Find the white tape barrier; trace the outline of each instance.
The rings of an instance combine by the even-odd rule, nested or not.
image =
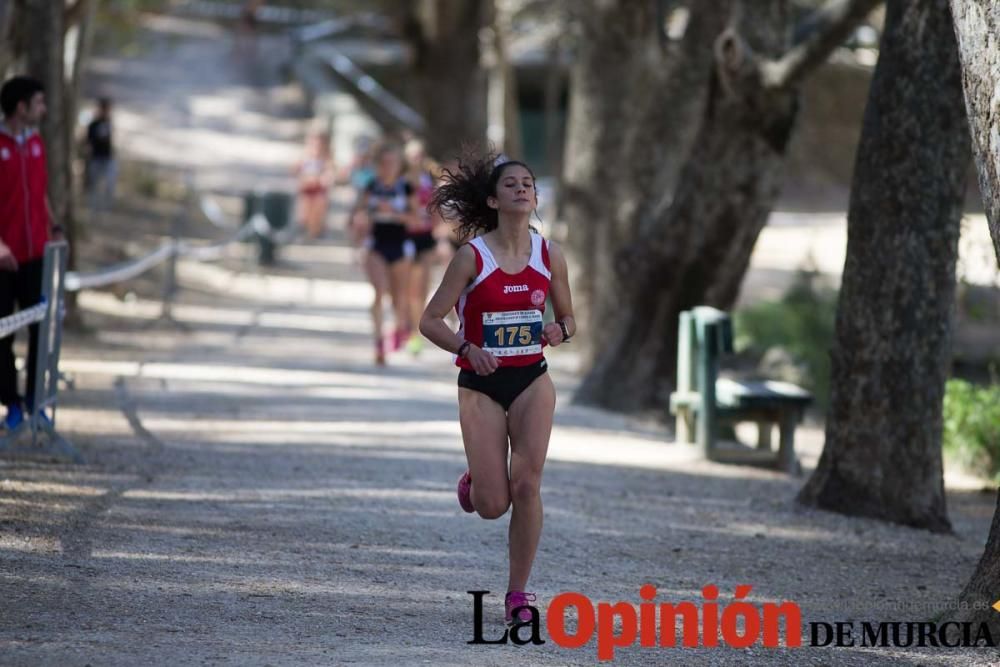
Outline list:
[[[6,317],[0,319],[0,338],[4,338],[22,328],[41,321],[45,317],[45,313],[47,308],[47,303],[44,299],[41,303]]]

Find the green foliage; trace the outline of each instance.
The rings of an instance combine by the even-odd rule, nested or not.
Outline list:
[[[836,306],[838,294],[836,290],[821,283],[818,272],[801,270],[780,301],[758,303],[735,313],[734,319],[735,345],[738,350],[746,350],[761,356],[773,348],[780,348],[789,354],[806,371],[800,382],[813,393],[816,407],[825,412],[829,402],[830,368],[830,351],[834,338]],[[794,380],[787,378],[772,378]]]
[[[995,383],[988,386],[977,386],[963,380],[953,379],[947,382],[944,403],[943,449],[947,457],[971,473],[989,478],[995,482],[1000,482],[1000,384]]]

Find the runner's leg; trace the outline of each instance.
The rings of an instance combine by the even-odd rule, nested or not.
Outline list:
[[[472,480],[472,502],[478,514],[485,519],[495,519],[501,517],[510,506],[510,497],[507,467],[508,440],[507,435],[507,417],[500,405],[484,394],[470,389],[459,387],[460,420],[467,459]]]
[[[376,363],[384,363],[383,320],[383,303],[384,295],[388,293],[389,283],[389,268],[383,257],[374,249],[365,254],[365,266],[367,275],[375,293],[371,311],[374,333],[374,340],[376,352]]]
[[[510,574],[508,591],[521,591],[525,590],[539,542],[543,519],[540,485],[552,427],[555,404],[555,391],[549,374],[545,373],[539,377],[513,401],[508,414],[511,450],[510,491],[513,508],[509,531]]]

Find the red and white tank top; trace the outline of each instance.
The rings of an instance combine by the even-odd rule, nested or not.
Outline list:
[[[543,359],[542,349],[545,343],[542,339],[543,316],[551,278],[548,243],[540,234],[531,233],[531,257],[525,269],[516,274],[508,274],[501,269],[482,237],[473,238],[469,243],[476,256],[477,276],[461,294],[456,309],[461,325],[459,336],[493,354],[499,359],[501,366],[513,367],[530,365]],[[465,359],[455,357],[457,366],[471,370],[471,364]]]

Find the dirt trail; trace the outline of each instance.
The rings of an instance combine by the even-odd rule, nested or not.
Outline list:
[[[473,646],[471,590],[490,590],[484,625],[487,639],[500,635],[507,521],[485,522],[461,513],[452,490],[465,462],[456,421],[454,373],[444,352],[394,356],[384,371],[372,368],[365,288],[338,236],[319,245],[288,247],[280,275],[258,273],[237,259],[214,265],[181,264],[181,299],[173,314],[184,328],[150,321],[158,313],[152,286],[127,302],[101,291],[83,295],[82,303],[95,334],[69,339],[62,367],[76,379],[76,389],[64,393],[58,424],[86,455],[86,466],[0,460],[0,665],[232,664],[409,665],[593,664],[596,648]],[[948,496],[955,534],[942,536],[802,509],[793,502],[801,481],[770,472],[704,463],[657,426],[568,404],[576,379],[571,352],[555,351],[550,357],[561,400],[543,489],[547,523],[532,582],[544,607],[560,591],[579,591],[596,600],[637,602],[640,584],[654,583],[661,601],[699,600],[702,586],[715,583],[729,602],[737,584],[753,584],[752,602],[792,599],[801,605],[805,620],[926,620],[955,597],[980,555],[993,509],[990,495],[955,491]],[[278,56],[249,69],[233,59],[230,37],[202,24],[158,20],[147,26],[150,51],[131,61],[102,58],[95,63],[101,85],[115,87],[126,143],[138,156],[163,131],[166,154],[190,160],[212,187],[235,188],[259,178],[277,184],[287,181],[284,157],[295,155],[305,114],[277,76]],[[617,653],[618,664],[959,665],[996,663],[986,650],[853,649],[632,649]],[[280,53],[277,42],[258,45],[258,53]],[[200,91],[198,101],[181,94],[189,85]]]

